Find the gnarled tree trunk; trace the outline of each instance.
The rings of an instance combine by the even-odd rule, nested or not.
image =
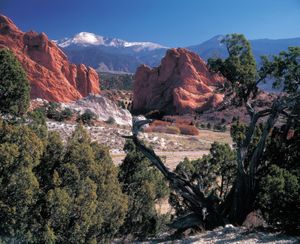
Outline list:
[[[183,198],[190,212],[185,216],[181,217],[174,221],[170,226],[181,230],[192,227],[196,227],[208,229],[212,229],[218,226],[230,223],[237,225],[242,224],[248,214],[254,210],[254,204],[257,192],[257,178],[256,173],[262,157],[267,138],[277,119],[280,112],[284,108],[279,100],[273,104],[272,109],[256,112],[252,109],[249,109],[251,120],[246,135],[246,137],[242,144],[237,147],[237,173],[235,181],[230,191],[224,201],[220,203],[219,199],[212,195],[206,196],[199,185],[194,184],[187,176],[181,176],[169,170],[153,150],[144,145],[138,138],[138,132],[141,126],[152,121],[139,121],[133,124],[133,136],[125,138],[131,138],[138,149],[156,166],[169,182],[170,186]],[[246,162],[249,146],[253,137],[258,118],[269,116],[266,122],[260,139],[251,157],[249,162]]]

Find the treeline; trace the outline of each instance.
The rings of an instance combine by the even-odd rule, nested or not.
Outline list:
[[[33,121],[30,125],[14,124],[0,120],[0,200],[0,235],[2,241],[8,241],[42,243],[97,243],[107,241],[116,236],[124,236],[130,234],[134,237],[143,237],[156,234],[163,223],[163,219],[155,210],[155,200],[168,196],[168,188],[159,172],[155,170],[145,158],[130,144],[126,144],[127,156],[120,168],[116,167],[113,163],[107,147],[92,141],[80,123],[67,143],[63,143],[59,135],[55,132],[47,132],[45,125]]]

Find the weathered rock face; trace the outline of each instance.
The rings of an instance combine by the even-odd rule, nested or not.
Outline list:
[[[134,83],[133,106],[133,112],[137,113],[155,110],[159,110],[164,113],[169,114],[180,114],[189,113],[195,111],[202,111],[216,106],[221,103],[223,99],[223,95],[215,92],[216,87],[220,84],[224,82],[224,78],[209,71],[204,61],[198,55],[182,48],[168,50],[159,67],[152,69],[144,65],[140,66],[137,70]]]
[[[43,33],[38,34],[38,33],[32,31],[25,33],[19,30],[10,19],[0,14],[0,48],[4,48],[6,47],[12,50],[22,64],[26,72],[31,84],[31,98],[42,98],[49,101],[64,102],[70,102],[86,96],[91,93],[96,94],[100,93],[99,78],[95,70],[82,64],[78,65],[70,64],[65,54]]]
[[[116,124],[131,126],[132,122],[132,117],[129,111],[125,109],[123,109],[117,106],[114,102],[103,95],[90,95],[82,99],[72,103],[64,104],[63,106],[79,112],[83,113],[88,109],[90,110],[97,115],[97,119],[101,121],[106,121],[110,119],[113,119]]]

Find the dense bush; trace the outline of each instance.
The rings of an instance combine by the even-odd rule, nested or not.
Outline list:
[[[210,153],[209,155],[205,155],[201,158],[196,160],[191,161],[186,158],[176,166],[175,172],[184,177],[186,176],[190,178],[192,182],[197,183],[202,191],[203,191],[208,195],[212,194],[217,196],[221,199],[225,198],[229,192],[233,184],[234,177],[236,173],[236,163],[235,150],[232,150],[228,144],[224,144],[215,142],[211,146]],[[175,209],[177,215],[181,215],[186,213],[186,206],[184,201],[179,197],[173,193],[170,198],[170,203]]]
[[[136,150],[135,146],[131,141],[127,141],[123,149],[127,151],[127,155],[120,167],[119,178],[123,185],[123,191],[129,195],[129,209],[126,218],[125,223],[122,228],[122,234],[131,234],[135,237],[142,238],[155,235],[161,229],[162,217],[155,209],[155,203],[160,199],[167,197],[169,190],[164,178],[158,170],[152,166],[148,159],[140,152]]]
[[[118,231],[124,220],[127,208],[127,197],[122,192],[117,177],[117,169],[113,164],[106,147],[92,142],[83,128],[79,126],[66,144],[64,145],[57,133],[49,133],[46,140],[42,140],[26,125],[11,125],[0,120],[0,232],[1,240],[5,242],[32,243],[99,243],[112,238]]]
[[[92,125],[95,120],[97,119],[97,115],[89,109],[88,109],[83,113],[78,115],[77,120],[75,121],[80,122],[82,122],[84,124]]]
[[[300,185],[299,178],[295,175],[290,172],[275,165],[271,165],[268,171],[268,174],[261,179],[260,184],[260,191],[258,197],[259,205],[269,223],[275,227],[279,227],[288,231],[293,231],[296,229],[300,230],[300,216],[299,212],[300,206]]]
[[[43,112],[47,118],[52,119],[56,121],[63,122],[61,121],[69,120],[73,117],[74,113],[74,111],[69,108],[66,108],[62,109],[60,104],[55,102],[49,102],[49,103],[40,108],[36,109]]]
[[[30,85],[25,72],[23,68],[17,59],[9,49],[3,48],[0,51],[0,113],[5,114],[18,115],[16,116],[22,115],[26,112],[29,106],[30,94]]]
[[[300,140],[300,128],[295,125],[295,128],[288,129],[285,125],[280,128],[275,127],[267,146],[264,158],[266,167],[262,169],[262,175],[260,181],[259,195],[257,199],[258,206],[262,211],[267,221],[271,225],[289,232],[295,233],[300,231],[300,166],[299,162],[300,156],[299,144]]]
[[[34,131],[39,138],[45,141],[47,138],[48,133],[47,128],[46,119],[45,115],[43,111],[39,109],[34,110],[34,111],[27,113],[27,117],[29,118],[30,124],[29,122],[29,127]]]

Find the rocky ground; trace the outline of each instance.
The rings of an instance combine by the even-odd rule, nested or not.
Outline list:
[[[174,169],[178,163],[186,157],[193,159],[200,158],[203,154],[207,154],[211,145],[214,141],[225,142],[232,144],[229,132],[217,132],[206,130],[200,130],[199,135],[195,136],[166,134],[164,133],[141,133],[140,137],[149,145],[153,147],[156,152],[166,160],[166,164],[169,168]],[[130,126],[112,125],[106,123],[102,123],[94,126],[85,126],[91,136],[92,140],[97,141],[106,145],[109,147],[113,159],[116,164],[120,164],[125,156],[123,149],[125,140],[121,135],[128,135],[132,132]],[[77,123],[67,122],[59,122],[48,120],[47,124],[50,131],[58,131],[65,142],[75,129]]]
[[[249,230],[243,227],[234,227],[231,225],[226,226],[218,228],[212,231],[208,231],[203,233],[188,237],[175,240],[168,240],[168,237],[163,237],[160,239],[151,240],[142,242],[134,242],[137,243],[175,243],[190,244],[194,243],[201,244],[251,244],[257,243],[271,244],[285,244],[300,243],[300,237],[295,237],[284,235],[280,233],[275,233],[265,232],[253,230]]]

